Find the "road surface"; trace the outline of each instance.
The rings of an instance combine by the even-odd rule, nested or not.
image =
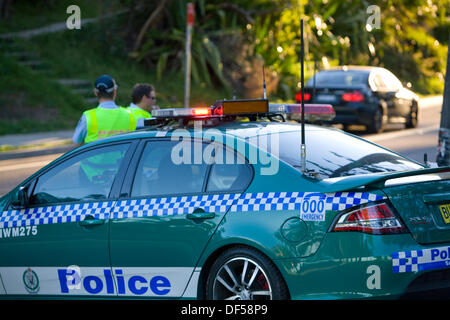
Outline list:
[[[435,99],[426,104],[420,106],[418,127],[413,129],[403,129],[404,125],[389,125],[383,134],[369,135],[362,134],[361,137],[394,151],[419,162],[423,163],[425,152],[428,156],[428,160],[433,162],[436,160],[438,140],[438,136],[440,125],[442,103],[442,99]]]
[[[403,126],[393,125],[389,126],[384,133],[373,135],[366,135],[361,131],[355,130],[351,127],[353,133],[357,134],[364,138],[422,163],[424,154],[427,153],[429,161],[435,161],[437,150],[438,132],[440,124],[440,113],[442,106],[442,98],[429,101],[421,107],[419,114],[419,124],[417,128],[413,129],[403,129]],[[33,173],[61,155],[62,154],[56,154],[37,157],[0,161],[0,196],[4,195]]]

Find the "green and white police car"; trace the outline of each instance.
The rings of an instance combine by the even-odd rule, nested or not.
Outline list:
[[[429,168],[374,144],[336,129],[305,125],[306,157],[302,167],[301,128],[300,124],[282,121],[284,115],[298,116],[298,105],[270,105],[267,100],[249,101],[222,101],[208,108],[158,110],[147,128],[89,143],[65,154],[31,176],[0,200],[0,294],[4,298],[68,298],[225,299],[231,300],[397,298],[450,287],[450,168]],[[305,106],[306,117],[332,117],[333,110],[326,107]]]

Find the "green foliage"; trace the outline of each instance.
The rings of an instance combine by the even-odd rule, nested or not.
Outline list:
[[[92,24],[84,27],[80,30],[45,35],[31,39],[26,44],[29,50],[37,52],[43,61],[52,67],[52,78],[67,78],[88,79],[94,81],[100,74],[109,74],[115,78],[119,87],[116,101],[119,105],[126,106],[130,103],[132,89],[135,84],[145,82],[155,86],[157,94],[157,104],[162,107],[174,105],[181,106],[183,101],[184,75],[176,70],[168,70],[167,66],[164,61],[156,66],[147,65],[142,61],[132,61],[128,58],[125,43],[116,29],[105,30],[101,24]],[[220,90],[215,89],[210,86],[205,85],[192,88],[191,97],[192,103],[204,103],[204,92],[207,87],[208,96],[212,101],[214,95],[219,96],[223,95]],[[119,19],[109,23],[119,29],[124,22]],[[158,79],[158,72],[163,76]],[[105,32],[112,32],[112,34],[105,34]],[[104,42],[105,37],[109,40]],[[77,113],[78,118],[81,113]]]
[[[249,41],[255,44],[255,52],[263,57],[267,64],[281,74],[281,78],[279,95],[286,98],[289,91],[285,86],[295,87],[294,77],[299,78],[298,58],[300,54],[300,18],[304,19],[306,63],[306,80],[313,74],[313,61],[317,59],[320,68],[325,68],[329,65],[338,64],[370,65],[386,67],[392,71],[404,82],[412,82],[415,90],[424,94],[443,92],[443,77],[450,24],[448,18],[450,7],[450,1],[399,1],[385,0],[377,3],[380,9],[380,29],[375,29],[365,26],[372,12],[366,12],[370,3],[362,0],[349,1],[345,0],[326,1],[322,0],[305,1],[289,0],[279,0],[274,3],[274,7],[283,7],[283,10],[275,10],[272,14],[257,18],[247,33]]]
[[[38,28],[54,23],[64,22],[68,16],[66,12],[68,6],[75,4],[80,6],[82,18],[89,18],[97,16],[101,11],[103,5],[102,1],[82,0],[59,0],[55,1],[47,0],[37,0],[33,1],[25,0],[15,0],[11,2],[11,15],[8,19],[2,20],[0,18],[0,32],[3,33],[27,30],[29,29]]]
[[[192,36],[192,75],[191,104],[206,103],[231,96],[231,88],[236,89],[236,82],[249,78],[249,74],[261,72],[251,59],[262,58],[266,67],[273,75],[270,80],[277,83],[278,91],[269,98],[292,100],[298,87],[300,71],[300,19],[304,18],[306,65],[305,81],[313,75],[315,59],[319,68],[335,65],[349,64],[382,66],[389,69],[405,82],[411,82],[415,91],[422,94],[442,93],[450,26],[450,0],[381,0],[373,2],[366,0],[237,0],[230,1],[214,0],[193,0],[196,16]],[[98,1],[79,0],[74,3],[81,7],[82,18],[98,16],[102,14],[125,9],[129,11],[114,18],[83,26],[81,30],[67,31],[34,38],[23,45],[39,56],[53,70],[48,76],[55,78],[81,78],[94,80],[100,74],[108,73],[115,77],[119,85],[118,104],[128,105],[132,87],[137,82],[148,82],[156,85],[159,106],[181,105],[184,91],[186,0],[167,0],[165,7],[149,26],[139,47],[135,50],[136,39],[144,24],[163,0],[139,1],[132,0]],[[44,120],[28,124],[27,119],[22,119],[19,126],[1,116],[0,130],[31,130],[37,126],[48,129],[71,121],[70,126],[77,120],[83,107],[80,98],[41,75],[32,73],[2,57],[0,83],[0,104],[5,105],[38,105],[37,110],[63,110],[46,112],[56,117],[57,121]],[[44,26],[54,22],[63,22],[68,17],[64,8],[75,2],[66,0],[38,0],[34,1],[14,0],[9,21],[0,21],[0,32],[8,32]],[[380,30],[366,27],[368,16],[367,9],[372,3],[380,7]]]
[[[196,8],[195,25],[193,29],[191,49],[192,54],[191,67],[192,80],[194,85],[206,86],[217,85],[230,93],[230,87],[223,74],[223,68],[222,55],[216,43],[220,40],[222,36],[239,32],[242,28],[242,19],[237,12],[229,10],[222,5],[222,1],[212,1],[198,0],[193,2]],[[186,2],[181,0],[168,1],[167,7],[158,23],[146,33],[146,41],[138,51],[132,54],[140,62],[156,66],[157,79],[161,80],[164,76],[164,70],[174,70],[179,71],[184,70],[185,62]],[[136,25],[142,25],[142,20],[137,19]],[[159,4],[153,3],[153,9]]]
[[[57,83],[47,79],[41,75],[31,72],[28,68],[22,67],[15,62],[7,58],[0,55],[0,103],[0,134],[45,131],[73,127],[79,118],[78,114],[82,103],[82,99]]]

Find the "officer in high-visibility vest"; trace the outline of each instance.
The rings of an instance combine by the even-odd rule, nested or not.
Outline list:
[[[96,108],[85,111],[79,121],[75,130],[72,141],[76,144],[88,143],[96,140],[117,134],[136,130],[136,119],[124,108],[117,106],[114,101],[117,93],[117,85],[113,78],[108,75],[102,75],[95,82],[94,92],[99,100],[99,104]]]
[[[155,105],[156,99],[156,93],[154,88],[152,85],[145,83],[139,83],[134,86],[133,91],[131,96],[132,102],[127,109],[130,112],[134,115],[137,121],[137,128],[143,127],[143,119],[152,117],[151,112],[152,110],[159,109],[159,107]]]
[[[112,77],[108,75],[102,75],[95,81],[94,88],[94,94],[99,98],[99,103],[98,107],[85,111],[78,123],[73,136],[73,142],[79,145],[117,134],[136,130],[136,120],[134,116],[124,108],[117,106],[114,101],[116,97],[118,87]],[[122,154],[110,155],[104,156],[100,155],[91,157],[82,161],[80,174],[90,182],[99,182],[106,177],[107,172],[121,158]]]

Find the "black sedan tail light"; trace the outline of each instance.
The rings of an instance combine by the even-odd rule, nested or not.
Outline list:
[[[342,99],[347,102],[363,102],[365,98],[363,93],[359,91],[353,91],[351,92],[345,93],[342,95]]]

